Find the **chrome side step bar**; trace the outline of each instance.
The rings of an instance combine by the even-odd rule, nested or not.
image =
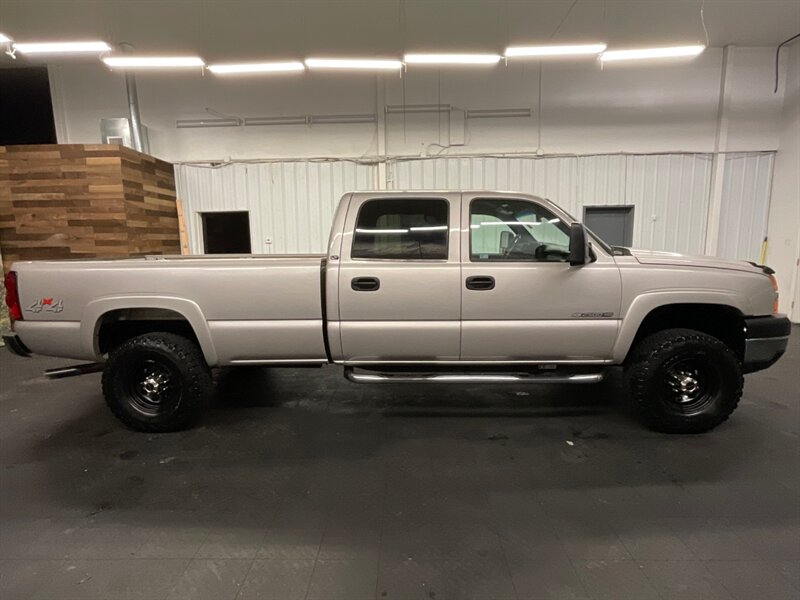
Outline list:
[[[344,371],[345,377],[350,381],[356,383],[486,383],[490,384],[515,383],[560,383],[572,383],[576,384],[595,383],[602,381],[604,377],[603,373],[568,374],[562,375],[550,374],[498,373],[371,373],[355,372],[352,367],[346,367]]]
[[[45,370],[45,376],[52,379],[57,379],[70,377],[103,371],[104,365],[101,363],[86,363],[64,367]]]

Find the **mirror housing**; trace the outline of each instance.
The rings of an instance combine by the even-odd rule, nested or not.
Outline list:
[[[585,230],[582,224],[577,222],[570,225],[569,261],[569,264],[573,266],[578,265],[582,265],[586,263],[589,257],[590,253],[588,246]]]

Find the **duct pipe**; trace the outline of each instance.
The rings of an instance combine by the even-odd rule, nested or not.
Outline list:
[[[125,72],[125,80],[129,113],[129,121],[131,140],[134,149],[140,152],[149,153],[149,148],[142,133],[142,126],[139,108],[138,94],[135,74],[129,70]],[[124,43],[118,45],[123,52],[130,52],[133,48],[132,44]]]
[[[144,147],[139,109],[138,98],[135,75],[130,72],[126,72],[125,79],[129,112],[129,118],[131,138],[134,149],[140,152],[149,152],[149,149]]]

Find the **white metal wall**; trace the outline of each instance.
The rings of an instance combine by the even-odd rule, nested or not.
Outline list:
[[[725,170],[723,182],[723,200],[721,208],[718,255],[729,258],[755,261],[759,260],[762,241],[766,235],[769,204],[775,153],[752,153],[730,154],[726,156]]]
[[[610,155],[575,157],[531,158],[443,158],[400,161],[394,164],[391,186],[396,189],[446,188],[451,189],[496,189],[526,192],[550,198],[577,218],[583,220],[583,206],[604,205],[634,205],[634,246],[652,249],[701,254],[704,241],[712,158],[705,154],[681,154],[676,155]]]
[[[548,157],[443,157],[388,161],[386,186],[390,189],[495,189],[527,192],[550,198],[581,220],[584,205],[634,205],[634,247],[700,254],[704,249],[712,162],[710,154],[666,154],[662,155],[616,155]],[[215,168],[176,164],[176,180],[179,196],[183,201],[192,253],[202,253],[201,211],[250,210],[252,243],[254,253],[323,252],[335,204],[344,192],[378,188],[378,167],[349,161],[299,162],[241,163]],[[727,155],[719,252],[720,256],[756,260],[764,234],[774,153],[743,153]]]
[[[320,253],[325,251],[328,233],[336,203],[346,191],[374,189],[376,185],[377,168],[373,165],[365,165],[350,161],[299,161],[295,162],[239,163],[214,168],[194,165],[176,165],[176,187],[183,204],[190,250],[194,254],[203,252],[201,212],[245,210],[250,211],[251,246],[253,253]]]

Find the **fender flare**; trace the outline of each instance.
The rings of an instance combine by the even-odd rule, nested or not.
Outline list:
[[[643,293],[634,298],[622,320],[621,325],[612,352],[613,364],[622,364],[628,353],[641,325],[649,314],[655,309],[673,304],[699,304],[716,305],[737,310],[740,313],[745,314],[739,298],[733,292],[722,290],[665,290]]]
[[[97,347],[99,327],[102,316],[111,311],[123,309],[138,308],[149,308],[170,310],[179,314],[188,322],[194,332],[207,363],[210,366],[215,366],[218,361],[217,355],[206,319],[200,307],[193,301],[179,297],[163,296],[136,296],[125,295],[103,297],[87,304],[82,313],[80,338],[82,349],[88,354],[100,358],[99,348]]]

